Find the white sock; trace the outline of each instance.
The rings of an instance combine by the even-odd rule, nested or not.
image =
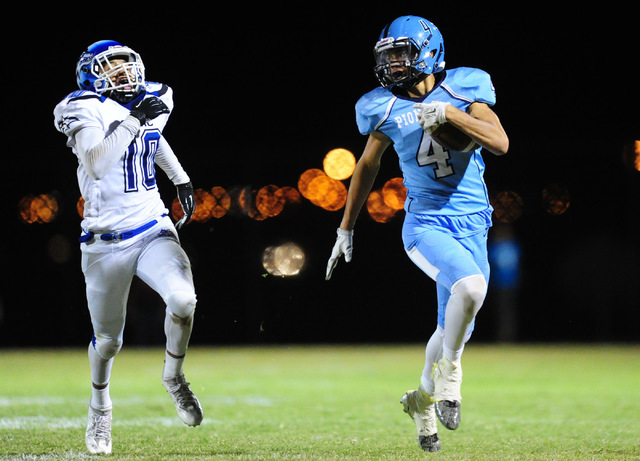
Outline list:
[[[163,379],[169,379],[177,377],[183,373],[183,365],[185,357],[184,355],[179,358],[174,357],[167,351],[165,351],[165,358],[163,372]]]
[[[174,378],[183,373],[183,364],[193,326],[193,315],[187,318],[182,319],[172,314],[167,307],[165,317],[165,330],[166,340],[165,363],[163,371],[163,379],[167,379]]]
[[[442,355],[442,347],[444,332],[442,328],[439,325],[436,330],[432,335],[427,344],[425,352],[425,363],[422,374],[420,387],[429,395],[433,395],[434,387],[434,383],[431,377],[434,364],[438,362]]]
[[[460,349],[456,350],[449,349],[448,347],[444,346],[443,347],[443,356],[453,363],[457,363],[460,362],[464,348],[464,343],[463,345]]]
[[[106,360],[100,356],[91,343],[88,349],[88,355],[92,382],[99,385],[108,383],[110,379],[113,362],[113,358]]]
[[[105,388],[99,389],[95,388],[92,384],[92,392],[90,404],[92,408],[100,410],[111,409],[112,407],[112,402],[110,396],[109,387],[108,383]]]

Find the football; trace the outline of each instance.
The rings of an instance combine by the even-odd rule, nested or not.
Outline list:
[[[435,128],[430,134],[433,140],[446,149],[461,152],[467,152],[477,149],[479,146],[473,139],[450,123],[444,123]]]

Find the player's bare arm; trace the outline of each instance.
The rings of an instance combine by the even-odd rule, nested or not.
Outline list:
[[[446,106],[446,115],[447,121],[470,136],[485,149],[496,155],[503,155],[507,153],[509,146],[509,139],[497,115],[487,104],[476,102],[469,106],[467,113],[450,105]]]
[[[337,231],[338,235],[328,262],[325,279],[329,280],[341,256],[344,256],[346,263],[351,260],[353,248],[353,229],[359,213],[369,194],[379,170],[382,155],[392,141],[380,132],[372,132],[369,136],[362,155],[358,161],[352,177],[342,221]]]
[[[350,230],[355,226],[356,219],[372,188],[375,179],[379,170],[381,159],[384,152],[391,142],[386,136],[380,133],[374,132],[369,136],[362,155],[358,161],[352,177],[344,213],[340,228]]]

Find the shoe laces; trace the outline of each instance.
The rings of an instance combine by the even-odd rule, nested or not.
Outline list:
[[[190,388],[190,383],[185,380],[184,375],[182,375],[170,380],[165,381],[171,386],[169,391],[175,398],[176,403],[182,408],[195,407],[196,405],[196,398],[191,389]]]
[[[93,420],[91,428],[90,433],[94,438],[103,439],[109,438],[111,433],[111,418],[109,415],[105,415],[97,414],[94,411],[93,416]]]

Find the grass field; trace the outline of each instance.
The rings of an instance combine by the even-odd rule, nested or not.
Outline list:
[[[469,344],[464,356],[463,423],[457,431],[440,430],[442,452],[424,454],[417,445],[414,423],[404,414],[399,401],[405,390],[416,387],[424,358],[422,345],[191,348],[185,371],[206,412],[202,426],[193,429],[182,424],[160,382],[163,350],[124,349],[116,359],[111,388],[114,403],[113,454],[107,459],[200,460],[213,459],[246,460],[332,460],[337,459],[408,460],[417,459],[452,460],[640,460],[640,346],[490,346]],[[39,460],[99,458],[85,453],[84,434],[89,388],[86,350],[0,350],[0,459]]]

